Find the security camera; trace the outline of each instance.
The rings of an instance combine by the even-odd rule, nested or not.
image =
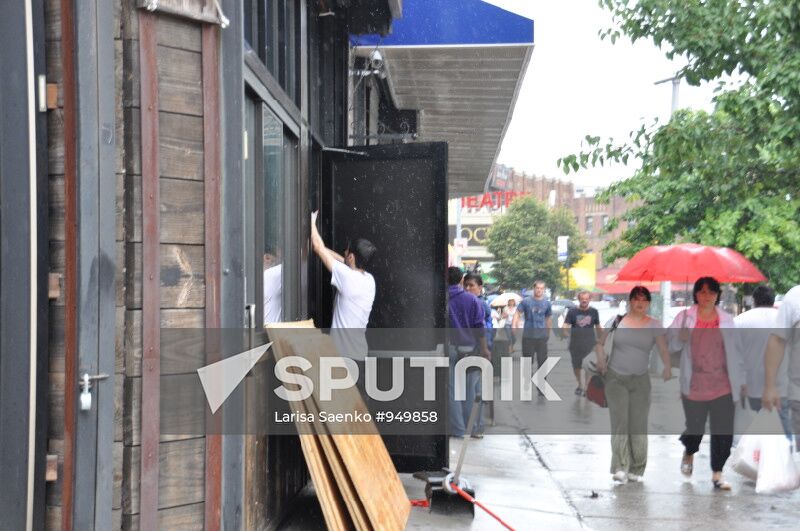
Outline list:
[[[382,70],[384,65],[384,60],[381,53],[378,49],[374,49],[376,50],[371,51],[368,57],[369,64],[369,68],[373,70]]]

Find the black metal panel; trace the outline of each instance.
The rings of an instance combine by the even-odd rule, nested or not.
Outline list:
[[[32,143],[29,112],[35,104],[35,82],[30,79],[27,65],[28,41],[24,2],[16,2],[5,6],[0,21],[0,105],[0,241],[2,245],[0,256],[0,477],[4,480],[0,493],[0,511],[3,515],[1,528],[24,529],[28,523],[28,508],[32,509],[32,525],[42,525],[44,513],[43,489],[36,485],[43,482],[42,456],[30,453],[42,449],[43,423],[46,419],[46,388],[37,388],[31,405],[31,382],[41,385],[47,371],[46,332],[46,303],[41,307],[43,285],[38,283],[46,274],[47,262],[46,215],[39,216],[46,208],[46,167],[32,168],[30,154],[37,139],[46,139],[42,131],[35,130]],[[34,57],[34,75],[42,72],[43,40],[41,21],[33,21],[32,50]],[[28,499],[29,471],[32,456],[34,460],[33,499]],[[42,16],[44,7],[37,1],[32,4],[32,15]],[[43,122],[38,114],[34,118],[34,127],[41,127]],[[31,202],[31,178],[36,184],[35,196]],[[31,238],[37,238],[34,257],[31,251]],[[32,449],[29,445],[31,430],[35,430]],[[41,152],[34,157],[37,163],[42,161]],[[32,319],[32,303],[38,306]],[[32,208],[36,225],[31,224]]]
[[[351,239],[362,237],[374,242],[378,250],[368,268],[376,279],[376,296],[369,324],[370,328],[415,329],[414,334],[380,334],[386,344],[370,343],[370,350],[407,351],[411,356],[416,351],[435,351],[441,341],[434,330],[446,328],[447,181],[447,143],[416,143],[352,148],[349,152],[325,151],[320,191],[321,231],[326,244],[341,253]],[[384,437],[387,447],[400,472],[446,467],[448,459],[446,436],[426,436]],[[330,274],[317,267],[317,294],[315,322],[324,328],[331,324],[333,301]],[[437,372],[437,387],[446,387],[447,374],[444,370]]]

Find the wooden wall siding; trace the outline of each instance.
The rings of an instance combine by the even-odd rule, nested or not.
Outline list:
[[[158,138],[159,252],[159,300],[161,328],[202,328],[205,324],[206,277],[204,196],[203,101],[201,58],[201,27],[196,23],[160,15],[156,19],[156,69],[158,84]],[[143,260],[141,95],[139,11],[127,1],[122,13],[122,119],[125,125],[123,168],[125,286],[121,367],[125,376],[120,405],[122,453],[121,524],[125,530],[145,528],[146,524],[141,522],[142,394],[143,325],[142,298]],[[203,527],[205,507],[205,463],[206,441],[205,437],[159,435],[158,451],[157,526],[166,529],[197,529]],[[160,354],[160,374],[169,374],[204,365],[204,360],[188,349],[183,355],[168,349]],[[187,365],[193,355],[198,358]]]

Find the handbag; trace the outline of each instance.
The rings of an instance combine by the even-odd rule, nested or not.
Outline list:
[[[596,353],[593,360],[588,356],[584,359],[583,367],[587,372],[587,374],[591,374],[587,385],[586,394],[587,399],[592,402],[603,408],[608,407],[605,391],[605,382],[604,378],[597,369],[596,362]],[[624,316],[618,315],[615,319],[609,332],[605,339],[607,344],[610,340],[606,367],[610,362],[611,355],[613,351],[613,333],[617,328]]]
[[[605,394],[605,383],[603,377],[597,373],[591,376],[588,382],[586,390],[586,397],[589,401],[593,402],[602,408],[607,408],[608,406]]]

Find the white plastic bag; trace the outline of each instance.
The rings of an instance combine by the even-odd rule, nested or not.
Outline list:
[[[734,426],[734,432],[733,445],[738,447],[743,434],[748,433],[749,428],[755,419],[757,412],[752,410],[749,406],[749,404],[746,397],[742,405],[737,404],[735,409]]]
[[[732,455],[731,462],[733,470],[742,475],[754,481],[757,479],[761,448],[760,443],[761,435],[747,433],[741,437]]]
[[[756,486],[756,492],[760,494],[770,494],[797,489],[800,485],[800,475],[792,458],[791,442],[782,434],[783,430],[777,410],[769,412],[762,410],[756,417],[755,424],[764,413],[767,426],[760,432],[765,434],[760,436],[760,458],[758,462],[758,470]]]

